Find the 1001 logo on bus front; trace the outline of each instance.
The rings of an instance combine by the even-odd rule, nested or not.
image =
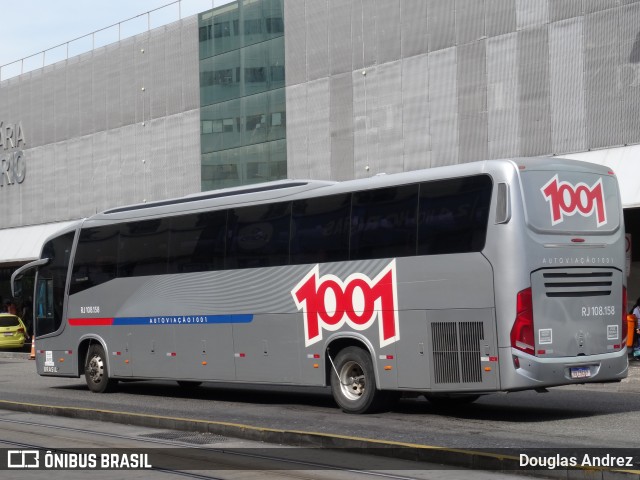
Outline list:
[[[560,223],[564,220],[564,215],[571,216],[577,213],[586,217],[596,214],[597,227],[601,227],[607,223],[605,203],[602,182],[602,178],[600,178],[590,187],[584,183],[579,183],[574,185],[566,181],[559,182],[557,173],[553,178],[542,187],[541,191],[546,200],[550,203],[551,216],[553,225]]]
[[[373,279],[361,273],[353,273],[343,281],[335,275],[327,274],[320,277],[318,264],[295,286],[291,293],[298,309],[304,311],[305,347],[322,340],[322,330],[335,331],[343,327],[345,323],[352,328],[359,331],[367,330],[378,320],[381,348],[399,340],[399,328],[397,306],[397,293],[395,260],[393,260]]]

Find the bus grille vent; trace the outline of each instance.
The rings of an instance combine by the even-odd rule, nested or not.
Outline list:
[[[482,382],[482,372],[480,354],[480,343],[484,338],[483,322],[437,322],[432,324],[433,354],[434,380],[436,384],[451,383],[471,383]]]
[[[583,272],[579,273],[561,272],[549,272],[543,274],[546,297],[582,297],[607,296],[611,294],[612,288],[613,274],[610,272]]]

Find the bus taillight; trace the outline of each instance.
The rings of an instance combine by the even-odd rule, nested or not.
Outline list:
[[[533,355],[535,354],[534,326],[533,319],[532,296],[531,287],[521,291],[517,295],[517,313],[515,321],[511,330],[511,346],[526,353]]]
[[[626,310],[627,312],[627,288],[623,286],[622,305],[622,318],[621,339],[622,339],[620,347],[621,349],[624,348],[627,343],[628,334],[629,334],[628,324]]]

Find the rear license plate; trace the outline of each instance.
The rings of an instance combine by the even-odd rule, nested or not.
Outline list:
[[[591,376],[591,372],[589,367],[575,367],[570,369],[571,379],[587,378]]]
[[[4,332],[4,336],[6,337],[9,336],[13,336],[13,332]]]

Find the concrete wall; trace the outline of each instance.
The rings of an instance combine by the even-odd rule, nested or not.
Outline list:
[[[24,133],[23,153],[27,171],[23,183],[0,186],[0,202],[4,207],[0,216],[0,228],[66,220],[83,217],[114,206],[177,196],[200,191],[200,116],[197,15],[0,83],[0,119],[5,125],[21,122]]]

